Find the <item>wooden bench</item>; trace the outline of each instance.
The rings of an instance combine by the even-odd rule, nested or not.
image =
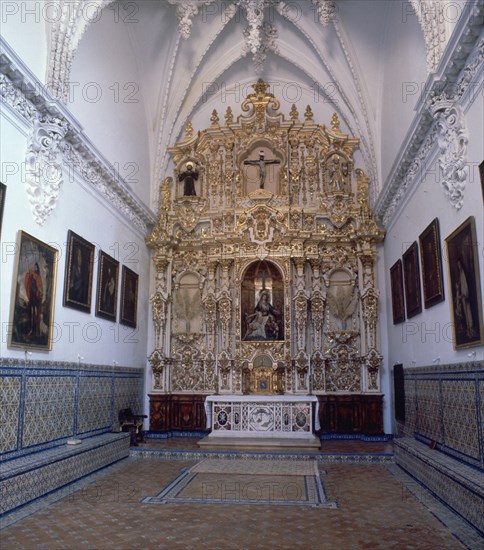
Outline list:
[[[474,527],[479,533],[484,534],[484,478],[483,471],[475,466],[471,466],[425,444],[409,437],[394,439],[394,453],[396,463],[420,483]]]
[[[129,433],[107,433],[84,439],[79,445],[62,445],[6,461],[0,464],[0,517],[51,492],[122,459],[128,457],[130,438]]]

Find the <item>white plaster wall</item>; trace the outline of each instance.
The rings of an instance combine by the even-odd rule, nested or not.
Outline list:
[[[484,141],[483,134],[484,106],[482,100],[482,73],[480,74],[481,87],[479,91],[474,88],[474,101],[469,107],[465,115],[469,138],[467,161],[469,171],[463,207],[458,212],[448,201],[440,184],[441,176],[435,158],[427,163],[419,176],[419,183],[414,192],[388,229],[384,247],[386,275],[385,284],[387,297],[388,339],[388,364],[403,363],[405,367],[432,365],[435,358],[440,357],[440,363],[463,362],[472,358],[470,354],[476,353],[476,360],[484,360],[484,346],[458,350],[453,350],[450,307],[450,292],[444,239],[471,215],[475,217],[481,280],[481,293],[484,297],[484,208],[482,192],[478,172],[478,165],[483,159]],[[427,309],[401,324],[393,325],[390,294],[389,269],[401,257],[403,253],[436,216],[439,220],[443,260],[443,273],[445,296],[445,301]]]
[[[44,2],[40,0],[1,0],[0,5],[0,28],[2,36],[22,59],[39,80],[45,84],[48,53],[47,28],[49,21],[54,21],[60,12],[52,8],[53,2]]]
[[[128,26],[121,18],[117,19],[114,12],[108,8],[103,11],[100,19],[90,25],[81,41],[72,66],[68,101],[67,106],[80,122],[91,140],[145,204],[149,204],[150,160],[150,144],[144,96],[135,54],[129,37]]]
[[[396,1],[392,3],[392,9],[388,18],[384,48],[385,53],[381,97],[380,126],[381,130],[381,167],[382,181],[385,182],[399,153],[403,141],[415,116],[415,107],[424,89],[427,78],[426,61],[426,52],[422,30],[416,16],[412,14],[410,2]]]
[[[0,117],[1,143],[1,181],[7,185],[6,201],[2,229],[0,273],[1,291],[0,314],[1,338],[0,345],[1,357],[25,358],[24,351],[7,347],[7,335],[10,318],[18,231],[22,230],[59,249],[60,253],[57,274],[54,321],[55,325],[53,349],[49,352],[33,351],[29,359],[78,361],[78,354],[83,357],[82,362],[97,364],[112,364],[114,360],[121,366],[144,367],[147,347],[147,326],[149,295],[149,255],[142,236],[130,226],[128,222],[90,188],[76,178],[70,178],[66,173],[57,206],[42,227],[34,222],[26,192],[25,177],[22,167],[26,146],[26,125],[5,109]],[[97,282],[97,257],[100,248],[139,274],[138,327],[134,329],[96,317],[94,313]],[[96,261],[93,282],[91,314],[62,307],[67,233],[70,229],[96,245]],[[119,315],[120,279],[118,293],[118,319]]]

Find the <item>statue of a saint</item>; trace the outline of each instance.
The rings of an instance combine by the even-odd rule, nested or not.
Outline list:
[[[194,170],[193,163],[189,162],[186,165],[186,170],[179,175],[179,181],[184,181],[184,196],[196,196],[195,185],[195,181],[198,180],[199,174],[198,172]]]
[[[331,158],[331,163],[329,167],[329,173],[331,186],[332,190],[341,191],[345,191],[349,170],[348,163],[338,155],[334,154]]]

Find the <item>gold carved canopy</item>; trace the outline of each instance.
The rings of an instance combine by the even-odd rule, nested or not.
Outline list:
[[[196,133],[188,122],[183,139],[170,149],[174,172],[161,183],[158,222],[146,242],[153,251],[157,286],[151,298],[155,347],[150,357],[155,392],[264,392],[268,387],[272,393],[378,392],[381,357],[379,350],[378,319],[379,296],[375,278],[376,245],[385,235],[374,221],[368,198],[369,181],[362,169],[354,169],[353,155],[360,141],[341,132],[338,116],[334,113],[330,126],[316,124],[309,105],[301,116],[294,104],[288,118],[279,111],[280,103],[261,79],[241,105],[241,113],[236,118],[230,106],[221,119],[219,113],[213,110],[210,127]]]

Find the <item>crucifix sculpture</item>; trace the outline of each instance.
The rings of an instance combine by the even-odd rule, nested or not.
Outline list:
[[[265,156],[264,151],[261,150],[259,153],[259,159],[255,160],[245,160],[244,163],[246,165],[251,165],[258,166],[259,177],[260,183],[260,189],[264,189],[264,186],[266,174],[266,166],[273,164],[280,164],[280,160],[275,159],[269,160],[265,160]]]

